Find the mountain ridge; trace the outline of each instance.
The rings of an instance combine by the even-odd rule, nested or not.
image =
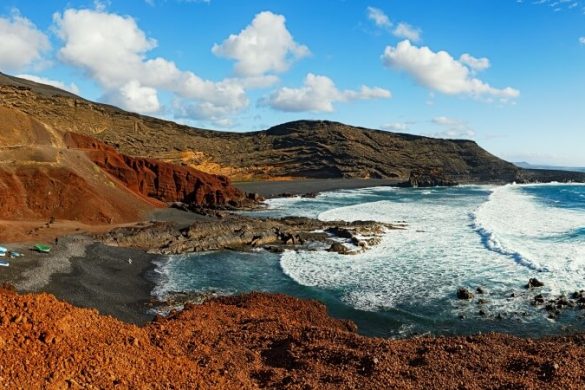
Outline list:
[[[0,106],[15,108],[26,113],[40,122],[63,131],[93,136],[128,156],[150,158],[186,166],[208,173],[226,176],[235,181],[285,180],[307,178],[382,178],[409,182],[412,176],[426,177],[425,183],[497,183],[539,181],[538,172],[526,174],[524,170],[491,154],[472,140],[447,140],[346,125],[338,122],[301,120],[280,124],[263,131],[241,132],[226,132],[190,127],[173,122],[128,112],[112,106],[92,102],[52,87],[0,74]],[[571,176],[570,180],[585,179],[583,176]]]

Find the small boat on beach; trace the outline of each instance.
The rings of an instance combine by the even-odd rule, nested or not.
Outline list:
[[[4,267],[8,267],[9,265],[10,264],[6,261],[2,260],[0,260],[0,266]]]
[[[34,250],[41,253],[50,253],[51,249],[52,249],[51,246],[43,244],[38,244],[34,246],[33,249]]]

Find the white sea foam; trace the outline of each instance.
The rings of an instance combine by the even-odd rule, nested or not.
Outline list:
[[[281,266],[284,272],[299,284],[344,292],[341,300],[359,309],[375,311],[415,304],[419,305],[443,303],[447,310],[464,311],[478,309],[472,305],[464,305],[452,299],[458,286],[482,286],[492,292],[485,310],[526,311],[527,299],[508,299],[513,290],[518,295],[528,278],[537,276],[547,284],[545,291],[552,293],[585,288],[585,247],[572,241],[564,242],[554,239],[585,225],[585,215],[579,212],[554,208],[538,203],[530,196],[522,193],[519,187],[499,187],[480,187],[481,191],[493,188],[493,193],[487,198],[475,195],[461,196],[456,191],[418,196],[405,192],[408,196],[387,200],[336,208],[318,214],[321,220],[375,220],[388,223],[405,220],[408,224],[408,229],[390,231],[378,246],[358,256],[345,256],[329,253],[286,252],[282,257]]]
[[[480,206],[474,214],[474,227],[483,238],[487,248],[515,259],[518,263],[535,270],[548,272],[554,274],[549,277],[558,289],[583,287],[585,280],[585,246],[579,242],[562,240],[562,237],[585,226],[585,212],[581,211],[548,206],[537,201],[533,196],[523,193],[522,187],[509,185],[494,190],[488,201]]]

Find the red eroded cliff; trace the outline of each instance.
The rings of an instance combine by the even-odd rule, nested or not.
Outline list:
[[[131,190],[139,194],[165,202],[172,202],[177,201],[205,206],[217,206],[229,204],[238,205],[244,198],[244,193],[232,186],[228,178],[221,176],[211,175],[186,166],[181,166],[146,158],[132,157],[120,154],[113,148],[91,137],[74,133],[66,133],[65,142],[68,147],[82,149],[95,164],[120,181]]]

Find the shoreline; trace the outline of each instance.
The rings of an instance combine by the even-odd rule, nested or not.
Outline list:
[[[31,293],[46,292],[54,295],[59,299],[80,307],[97,309],[101,314],[113,316],[123,321],[143,326],[156,316],[147,312],[155,285],[154,279],[155,262],[162,256],[149,254],[142,250],[107,246],[84,232],[62,236],[50,254],[37,253],[31,250],[30,240],[5,245],[11,250],[16,250],[26,255],[9,261],[10,266],[0,268],[0,283],[13,284],[19,293]],[[299,194],[317,191],[332,191],[338,189],[362,188],[389,185],[397,181],[379,180],[334,180],[303,180],[287,182],[246,183],[247,187],[277,194],[282,190]],[[171,222],[182,228],[210,218],[194,213],[189,213],[170,208],[154,210],[148,217],[147,221],[166,221]],[[48,233],[55,234],[57,230],[47,229]],[[133,262],[128,263],[129,257]]]
[[[55,247],[51,254],[42,254],[30,251],[28,244],[8,244],[9,249],[20,250],[26,256],[9,261],[11,266],[0,269],[0,283],[7,282],[13,284],[20,293],[45,292],[53,294],[58,298],[79,307],[92,308],[97,309],[100,313],[113,316],[123,321],[140,325],[147,323],[156,316],[147,312],[149,303],[153,298],[152,294],[155,287],[155,261],[166,257],[158,255],[149,254],[142,250],[106,246],[88,235],[74,235],[60,238],[59,245]],[[209,217],[168,208],[154,211],[150,216],[150,221],[169,221],[181,226],[187,226],[195,222],[208,221]],[[289,189],[294,189],[300,193],[308,189],[325,188],[324,185],[337,184],[324,181],[311,181],[309,187],[307,181],[286,182]],[[371,187],[381,183],[361,180],[354,184],[362,186],[358,188]],[[271,190],[276,187],[270,187],[265,190]],[[131,265],[127,259],[132,259]]]
[[[241,190],[250,193],[256,193],[266,198],[274,198],[281,194],[300,195],[325,192],[330,191],[356,189],[385,186],[395,186],[405,181],[398,179],[296,179],[288,181],[262,181],[240,182],[233,182],[232,185]]]

